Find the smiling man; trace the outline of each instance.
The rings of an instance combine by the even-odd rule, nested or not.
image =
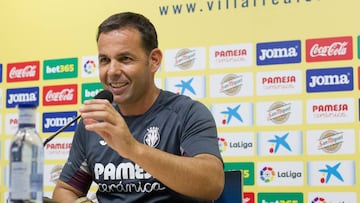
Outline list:
[[[86,196],[93,181],[99,186],[96,194],[98,201],[102,203],[119,202],[200,202],[211,202],[219,197],[224,187],[224,174],[223,165],[218,146],[216,125],[210,112],[205,105],[188,97],[157,88],[154,81],[155,74],[160,66],[163,54],[158,47],[157,34],[153,24],[146,18],[139,14],[127,12],[112,15],[99,26],[97,38],[99,57],[99,76],[104,89],[111,91],[115,100],[111,105],[108,100],[96,99],[86,101],[80,109],[82,118],[76,130],[69,156],[58,181],[53,194],[53,199],[62,203],[73,202],[80,197]]]

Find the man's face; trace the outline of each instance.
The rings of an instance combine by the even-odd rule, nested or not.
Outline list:
[[[109,90],[113,93],[115,102],[119,104],[128,104],[135,103],[143,98],[150,84],[153,77],[149,65],[149,58],[141,45],[141,35],[135,28],[124,28],[122,29],[116,30],[100,34],[98,41],[99,65],[100,79],[105,89]]]

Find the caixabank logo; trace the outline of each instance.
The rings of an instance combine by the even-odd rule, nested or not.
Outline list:
[[[281,64],[300,63],[301,61],[301,41],[299,40],[294,40],[292,41],[285,41],[273,42],[259,43],[256,45],[257,59],[257,65],[266,65]]]
[[[258,202],[261,203],[303,203],[304,201],[303,193],[293,193],[290,192],[286,193],[258,193],[257,198],[258,196]]]
[[[214,104],[210,106],[210,109],[215,119],[217,126],[222,127],[244,126],[249,126],[253,125],[253,104],[251,103],[229,103],[225,104]]]
[[[192,77],[176,77],[166,78],[165,83],[165,89],[177,93],[175,94],[185,95],[194,98],[204,98],[206,95],[206,80],[205,76],[194,76]]]
[[[6,108],[13,108],[17,107],[18,104],[23,103],[28,104],[32,104],[38,106],[39,104],[39,88],[37,87],[28,87],[26,88],[15,88],[7,89],[6,94]]]
[[[302,131],[278,131],[274,132],[270,131],[268,132],[264,131],[257,133],[257,154],[261,156],[279,156],[298,155],[302,155],[302,145],[303,147],[302,138]]]
[[[313,186],[351,186],[355,185],[356,177],[356,167],[355,161],[351,160],[340,160],[336,161],[311,161],[307,163],[308,178],[308,185]]]
[[[333,68],[311,69],[306,70],[306,88],[308,93],[315,92],[323,92],[346,91],[350,91],[354,89],[354,76],[352,67],[344,67],[340,68]]]

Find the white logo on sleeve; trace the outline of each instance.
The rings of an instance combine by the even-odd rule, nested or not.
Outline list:
[[[99,141],[100,145],[104,146],[108,144],[103,140],[101,140]]]
[[[144,144],[149,145],[147,146],[155,147],[159,144],[160,140],[159,128],[157,127],[151,127],[149,128],[148,128],[143,140]]]

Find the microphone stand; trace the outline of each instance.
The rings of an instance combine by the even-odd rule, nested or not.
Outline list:
[[[52,135],[46,139],[43,143],[43,147],[44,146],[60,133],[65,129],[71,125],[75,122],[80,118],[81,118],[81,115],[78,115],[77,117],[58,130]],[[113,101],[113,97],[112,93],[108,90],[103,90],[97,94],[94,98],[95,99],[105,99],[109,101],[111,104]]]
[[[44,148],[48,142],[49,142],[60,133],[65,129],[71,125],[78,120],[81,116],[80,114],[79,116],[78,116],[70,122],[65,125],[58,130],[51,136],[46,139],[43,143]]]

